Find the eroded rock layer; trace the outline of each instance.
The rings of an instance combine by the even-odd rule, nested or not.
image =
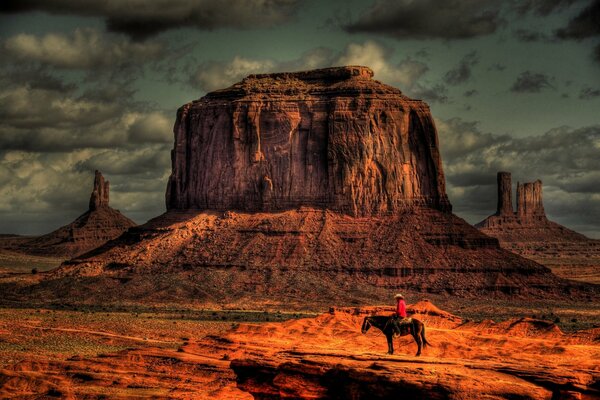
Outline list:
[[[97,293],[102,293],[103,302],[140,301],[158,303],[210,304],[235,307],[252,305],[279,304],[288,308],[298,308],[336,304],[369,304],[377,300],[389,299],[390,292],[398,289],[465,296],[484,294],[488,296],[531,296],[582,295],[587,289],[571,285],[551,274],[549,269],[500,248],[496,239],[484,235],[458,217],[432,209],[422,209],[391,216],[354,217],[326,210],[302,208],[298,210],[264,213],[235,212],[171,211],[141,226],[131,229],[123,236],[82,257],[74,259],[47,275],[34,292],[25,287],[28,296],[40,296],[32,300],[68,298],[86,302],[97,302]],[[15,299],[24,293],[10,289]]]
[[[253,75],[227,89],[216,91],[179,109],[175,126],[175,147],[172,153],[172,171],[166,196],[167,209],[198,209],[264,211],[280,210],[303,206],[319,207],[356,215],[372,215],[399,211],[416,206],[428,206],[447,212],[452,208],[447,198],[436,130],[428,106],[422,101],[409,99],[398,90],[372,79],[373,72],[367,67],[340,67],[305,72]]]
[[[549,267],[557,274],[566,278],[595,283],[600,283],[600,241],[589,238],[552,221],[548,219],[545,213],[542,198],[542,183],[539,179],[534,182],[517,184],[517,211],[512,210],[511,202],[511,175],[507,172],[498,172],[498,212],[475,225],[485,234],[498,239],[502,247],[515,253]]]

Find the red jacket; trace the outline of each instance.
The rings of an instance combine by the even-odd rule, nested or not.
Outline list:
[[[406,309],[406,305],[404,300],[402,299],[398,299],[396,308],[396,312],[400,317],[405,318],[407,317]]]

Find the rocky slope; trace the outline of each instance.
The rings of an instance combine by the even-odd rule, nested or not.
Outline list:
[[[78,298],[93,302],[100,296],[106,302],[142,299],[157,302],[207,303],[223,306],[274,304],[297,308],[335,304],[366,304],[389,298],[391,291],[398,289],[469,296],[485,293],[489,295],[546,296],[577,292],[578,288],[560,280],[544,267],[499,248],[495,240],[483,235],[464,221],[450,214],[428,209],[381,217],[353,217],[325,210],[303,209],[274,213],[202,212],[198,211],[170,212],[129,231],[121,237],[92,252],[63,264],[61,268],[46,274],[37,291],[41,298]]]
[[[569,279],[574,279],[586,282],[600,283],[600,241],[589,238],[549,220],[544,211],[542,196],[542,184],[540,180],[530,183],[517,183],[517,212],[512,209],[511,174],[507,172],[498,172],[498,208],[495,214],[475,225],[485,234],[497,238],[501,246],[506,249],[551,268],[554,273]]]
[[[128,229],[137,225],[133,221],[109,206],[109,182],[105,180],[100,171],[95,171],[94,184],[89,203],[89,209],[72,222],[52,232],[32,239],[22,240],[8,247],[12,250],[38,256],[48,256],[69,258],[83,254],[102,245],[108,241],[116,238]]]

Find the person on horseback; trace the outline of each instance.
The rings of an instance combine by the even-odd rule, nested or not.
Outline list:
[[[399,335],[402,330],[402,325],[409,324],[411,319],[407,318],[406,305],[403,294],[395,294],[396,304],[396,311],[393,319],[393,323],[396,331],[397,331]]]

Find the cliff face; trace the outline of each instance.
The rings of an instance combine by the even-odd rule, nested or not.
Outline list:
[[[517,212],[513,210],[511,200],[511,176],[509,172],[498,172],[498,208],[495,214],[475,225],[485,234],[498,239],[502,247],[551,268],[553,272],[566,278],[589,282],[600,283],[600,241],[591,239],[549,220],[545,213],[542,196],[542,182],[538,180],[527,183],[517,183]]]
[[[263,211],[281,210],[303,206],[313,206],[355,215],[373,215],[404,210],[416,206],[427,206],[450,212],[451,206],[447,198],[436,130],[427,105],[421,101],[409,99],[398,90],[375,81],[371,69],[364,67],[341,67],[297,73],[253,75],[227,89],[214,92],[179,109],[175,126],[175,146],[172,152],[172,171],[166,195],[167,209],[197,209]]]

